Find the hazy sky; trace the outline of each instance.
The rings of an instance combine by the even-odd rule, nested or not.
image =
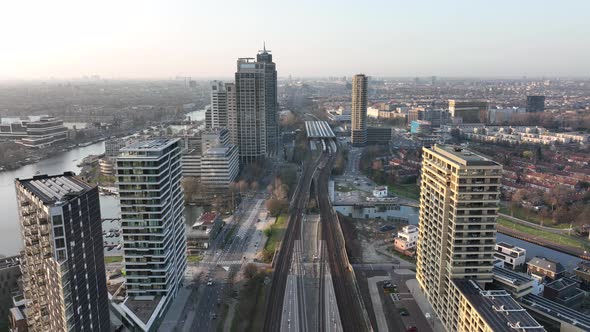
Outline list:
[[[0,4],[0,78],[21,78],[76,77],[93,74],[117,78],[141,78],[170,77],[178,75],[198,77],[229,77],[234,74],[236,58],[254,56],[264,40],[273,53],[280,76],[311,76],[348,75],[361,72],[374,76],[558,76],[590,76],[590,1],[476,0],[465,1],[321,0],[280,1],[276,0],[170,0],[166,1],[102,0],[97,1],[71,0],[6,1]]]

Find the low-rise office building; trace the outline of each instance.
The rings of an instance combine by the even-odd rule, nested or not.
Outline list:
[[[202,157],[200,151],[194,150],[186,151],[182,156],[182,173],[183,177],[200,177],[200,173],[201,159]]]
[[[581,282],[581,287],[586,290],[590,292],[590,262],[586,261],[582,261],[578,263],[578,265],[574,270],[574,272],[576,276]]]
[[[366,129],[367,141],[368,144],[389,144],[392,138],[392,127],[369,127]]]
[[[237,146],[230,143],[230,134],[228,130],[224,128],[215,128],[213,129],[201,132],[198,146],[184,152],[182,158],[182,169],[183,177],[192,177],[199,178],[202,184],[209,190],[217,191],[222,190],[227,190],[230,184],[236,179],[239,172],[240,163],[239,158],[239,150]]]
[[[540,294],[543,290],[543,285],[540,284],[538,279],[523,273],[516,272],[510,269],[495,265],[492,271],[494,280],[492,284],[504,289],[510,293],[516,298],[520,298],[528,294]]]
[[[99,170],[101,175],[106,176],[114,176],[114,169],[115,161],[111,158],[106,157],[98,160]]]
[[[239,161],[238,148],[234,145],[228,146],[212,147],[205,151],[201,157],[200,164],[200,173],[201,183],[209,188],[216,189],[228,189],[230,184],[237,178],[239,171]]]
[[[128,144],[131,144],[132,142],[133,141],[121,138],[116,138],[105,141],[105,157],[115,157],[119,155],[120,150]]]
[[[590,316],[586,314],[560,304],[541,296],[532,294],[528,294],[519,300],[521,303],[537,321],[541,322],[547,331],[558,331],[577,332],[590,331]]]
[[[431,131],[431,124],[429,121],[419,120],[415,120],[410,123],[410,133],[413,134],[429,134]]]
[[[470,101],[448,100],[448,106],[450,115],[454,123],[485,123],[488,117],[489,103],[486,101]]]
[[[41,148],[46,147],[58,142],[65,141],[68,137],[68,130],[63,124],[62,120],[54,117],[46,116],[32,116],[24,118],[5,118],[0,125],[0,139],[14,140],[17,143],[27,147],[36,148]]]
[[[585,292],[579,288],[580,286],[580,282],[574,279],[565,277],[553,281],[549,283],[545,284],[543,294],[544,297],[562,305],[576,309],[580,307],[585,296]]]

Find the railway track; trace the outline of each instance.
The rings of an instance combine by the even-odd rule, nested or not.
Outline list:
[[[320,259],[318,315],[318,330],[323,331],[327,329],[325,323],[327,319],[325,294],[327,285],[325,284],[326,262],[330,270],[331,277],[342,327],[344,331],[373,331],[351,266],[346,253],[344,238],[336,215],[329,199],[328,184],[336,153],[336,144],[333,140],[322,141],[322,150],[320,156],[315,160],[309,160],[305,165],[289,209],[289,219],[287,229],[275,262],[275,269],[267,299],[267,303],[264,330],[270,332],[280,331],[284,299],[287,280],[292,264],[295,255],[299,255],[301,248],[295,249],[295,240],[301,240],[302,219],[310,196],[310,189],[313,180],[316,186],[315,190],[318,200],[321,219],[320,225],[321,241]],[[307,328],[306,323],[304,303],[300,303],[297,314],[304,323],[303,329]],[[298,285],[298,291],[303,291],[304,285]],[[301,293],[300,299],[304,299]]]
[[[339,223],[338,219],[333,209],[329,198],[328,185],[331,172],[335,157],[335,154],[331,154],[329,159],[319,174],[317,189],[322,227],[322,237],[325,241],[326,245],[326,257],[328,261],[331,273],[337,303],[344,331],[372,331],[367,312],[357,285],[355,276],[347,256],[344,239]],[[325,319],[325,313],[320,309],[322,314],[321,318]],[[320,303],[324,301],[322,293]]]
[[[269,292],[267,298],[267,303],[265,320],[264,325],[264,331],[273,332],[280,331],[283,303],[288,276],[292,260],[294,248],[294,241],[300,238],[301,223],[309,197],[311,182],[318,166],[327,155],[323,153],[315,160],[310,160],[304,165],[303,172],[293,196],[290,207],[288,224],[286,232],[275,260],[275,267]]]

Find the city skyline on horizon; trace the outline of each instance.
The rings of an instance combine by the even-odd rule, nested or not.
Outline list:
[[[0,29],[14,32],[6,36],[5,45],[11,45],[0,56],[0,80],[71,78],[93,75],[117,79],[139,79],[187,76],[202,78],[225,76],[235,71],[236,60],[262,48],[264,40],[277,59],[279,76],[318,77],[351,75],[361,72],[374,77],[419,77],[435,75],[441,77],[590,77],[590,46],[581,42],[590,32],[590,26],[584,23],[584,13],[590,9],[590,2],[576,1],[568,6],[544,2],[524,1],[513,4],[506,1],[482,4],[460,0],[447,3],[432,2],[417,4],[377,1],[355,6],[333,2],[317,4],[311,2],[295,3],[232,2],[222,4],[208,3],[196,4],[181,0],[168,4],[157,2],[142,3],[141,7],[131,2],[117,5],[113,2],[97,6],[66,0],[36,4],[37,11],[29,12],[27,3],[10,3],[4,12],[12,14],[0,21]],[[22,17],[28,17],[27,25],[22,24]],[[240,24],[237,30],[232,23]]]

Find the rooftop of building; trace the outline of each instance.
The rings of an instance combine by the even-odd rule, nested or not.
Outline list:
[[[532,282],[534,279],[528,275],[523,273],[519,273],[509,269],[502,267],[498,266],[494,266],[492,270],[493,276],[494,274],[494,279],[508,283],[518,286]]]
[[[524,249],[508,243],[504,242],[499,242],[498,241],[497,246],[499,246],[519,252],[525,251]]]
[[[20,265],[20,256],[16,256],[4,257],[0,258],[0,270],[8,268],[16,267]]]
[[[22,308],[17,307],[13,307],[9,309],[10,314],[15,321],[26,320],[25,315],[21,309]]]
[[[504,331],[510,331],[514,332],[523,330],[522,327],[527,327],[526,332],[540,332],[545,330],[531,315],[514,300],[510,294],[503,290],[494,290],[486,291],[481,289],[476,282],[471,280],[459,279],[455,279],[453,282],[457,288],[492,330],[497,332]]]
[[[72,172],[65,172],[60,175],[38,175],[28,179],[17,179],[15,180],[28,190],[41,199],[46,204],[54,203],[70,196],[76,196],[94,187],[81,180]]]
[[[121,151],[158,151],[179,141],[179,138],[158,138],[154,139],[139,141],[132,143],[121,149]]]
[[[402,228],[403,233],[404,232],[406,233],[410,233],[417,232],[418,231],[418,227],[415,225],[407,225]]]
[[[565,272],[565,269],[561,263],[550,260],[543,257],[533,257],[528,263],[527,261],[527,265],[533,266],[542,269],[556,273],[560,273]]]
[[[152,317],[157,311],[161,309],[163,297],[161,296],[130,296],[125,300],[124,305],[130,312],[134,315],[145,325],[151,325]]]
[[[487,104],[488,102],[489,101],[479,100],[466,100],[452,99],[448,99],[448,102],[452,102],[456,103],[473,105],[474,104]]]
[[[199,221],[202,224],[206,225],[213,224],[217,218],[218,218],[219,214],[215,212],[205,212],[200,216]]]
[[[457,146],[436,144],[431,148],[424,148],[432,151],[440,153],[449,158],[461,164],[468,166],[501,166],[500,164],[494,161],[489,158],[482,155],[466,149]]]
[[[52,116],[46,115],[41,115],[39,116],[34,116],[12,117],[3,117],[0,119],[0,123],[3,124],[21,123],[24,122],[42,122],[57,121],[61,119]]]
[[[553,317],[555,320],[564,321],[579,328],[582,330],[590,330],[590,316],[573,309],[557,303],[538,295],[528,294],[521,298],[521,302],[526,306],[547,316]]]
[[[334,138],[335,135],[327,121],[306,121],[305,124],[308,139],[309,138]]]
[[[505,242],[497,242],[497,245],[500,246],[511,249],[515,248],[515,246],[511,244],[509,244]]]
[[[580,283],[576,280],[571,278],[564,277],[553,281],[546,284],[545,287],[554,289],[555,290],[562,290],[573,286],[578,288],[579,284]]]
[[[575,269],[577,271],[583,272],[586,273],[590,273],[590,262],[588,261],[580,261]]]
[[[234,145],[229,145],[231,146],[217,146],[208,148],[205,152],[204,155],[223,155],[227,154],[228,150],[230,150],[232,149]]]

